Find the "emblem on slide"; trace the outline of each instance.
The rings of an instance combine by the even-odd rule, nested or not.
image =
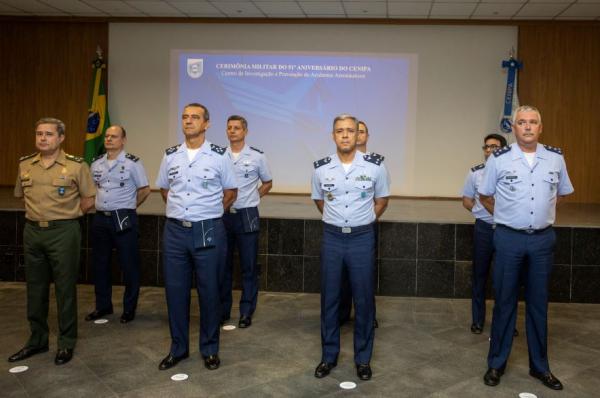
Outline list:
[[[203,72],[203,59],[199,59],[189,58],[187,60],[187,72],[188,76],[194,79],[200,78],[202,76]]]

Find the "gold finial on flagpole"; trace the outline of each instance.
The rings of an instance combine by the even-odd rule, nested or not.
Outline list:
[[[514,59],[515,57],[515,50],[514,46],[512,47],[511,48],[511,49],[509,53],[509,57],[510,59]]]

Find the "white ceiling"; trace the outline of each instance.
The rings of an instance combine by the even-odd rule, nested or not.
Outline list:
[[[0,15],[25,16],[67,16],[90,17],[168,17],[249,18],[370,18],[393,19],[484,19],[520,20],[524,19],[557,20],[600,20],[600,0],[390,0],[0,0]]]

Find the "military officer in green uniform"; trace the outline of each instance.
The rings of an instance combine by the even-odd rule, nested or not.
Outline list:
[[[65,135],[65,126],[62,121],[52,118],[42,118],[35,125],[36,147],[39,152],[21,158],[14,192],[16,197],[24,198],[26,221],[23,237],[27,288],[27,313],[31,334],[25,346],[9,358],[9,362],[20,361],[38,353],[48,351],[49,328],[47,323],[50,281],[54,280],[58,312],[58,349],[55,359],[55,365],[63,365],[71,360],[77,337],[77,323],[76,284],[79,268],[81,235],[79,218],[94,205],[95,188],[88,166],[81,158],[66,154],[61,148]]]

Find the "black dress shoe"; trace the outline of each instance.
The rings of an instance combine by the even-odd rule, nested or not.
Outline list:
[[[374,328],[378,328],[379,327],[379,323],[378,323],[377,319],[374,319]]]
[[[246,316],[242,316],[240,319],[238,324],[239,328],[246,328],[250,326],[251,326],[252,320],[251,322],[251,317]]]
[[[135,311],[124,311],[120,318],[120,323],[124,323],[123,324],[133,321],[135,317]]]
[[[534,377],[540,380],[546,386],[554,390],[563,390],[563,385],[551,372],[541,373],[531,370],[530,370],[529,374]]]
[[[470,329],[473,334],[481,334],[483,331],[483,326],[475,323],[473,323]]]
[[[337,366],[337,362],[329,363],[325,362],[321,362],[317,367],[315,370],[314,376],[317,378],[322,378],[330,374],[331,370]]]
[[[54,361],[56,365],[63,365],[67,363],[72,359],[73,355],[73,349],[59,349],[57,352],[56,356]]]
[[[207,369],[211,370],[215,370],[219,368],[220,362],[219,356],[216,353],[215,355],[211,355],[207,357],[204,357],[204,364]]]
[[[501,376],[503,375],[503,371],[498,369],[490,368],[489,367],[483,378],[485,384],[489,386],[497,386],[500,382]]]
[[[176,357],[171,354],[167,355],[160,363],[159,366],[159,370],[166,370],[174,366],[182,360],[188,358],[189,354],[185,353],[184,355],[177,357]]]
[[[513,337],[517,337],[519,336],[519,332],[516,328],[513,333]]]
[[[220,326],[223,326],[229,319],[230,321],[230,317],[225,317],[227,318],[222,318],[220,322]]]
[[[113,310],[112,309],[108,309],[106,310],[95,310],[87,315],[85,318],[85,321],[94,321],[103,317],[103,316],[113,314]]]
[[[372,376],[372,372],[371,368],[369,364],[356,364],[357,376],[362,380],[370,380]]]
[[[43,353],[48,351],[48,346],[43,346],[45,347],[25,347],[23,348],[19,351],[8,358],[8,362],[14,362],[26,359],[34,355],[39,353]]]

